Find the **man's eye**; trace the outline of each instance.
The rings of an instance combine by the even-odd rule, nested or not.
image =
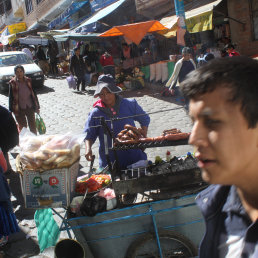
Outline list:
[[[205,122],[206,126],[210,128],[217,126],[220,122],[221,121],[210,119],[206,119]]]

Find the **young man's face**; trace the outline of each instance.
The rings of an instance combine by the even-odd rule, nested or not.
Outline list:
[[[196,147],[196,151],[195,155],[199,161],[198,165],[202,170],[202,177],[206,182],[214,184],[233,184],[237,186],[243,186],[248,187],[248,184],[257,178],[258,168],[258,127],[252,129],[248,129],[248,125],[240,110],[240,105],[231,103],[225,100],[230,92],[228,88],[220,87],[214,91],[200,96],[195,99],[190,101],[189,112],[193,122],[193,127],[189,142]]]

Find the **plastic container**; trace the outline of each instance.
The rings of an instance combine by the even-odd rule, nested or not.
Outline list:
[[[166,160],[168,163],[171,159],[171,155],[170,151],[167,150],[166,155]]]

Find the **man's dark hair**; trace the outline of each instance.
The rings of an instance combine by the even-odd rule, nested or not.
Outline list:
[[[14,73],[16,73],[17,69],[20,69],[18,68],[22,69],[22,70],[25,74],[25,70],[23,66],[21,65],[16,65],[14,68]]]
[[[228,101],[234,103],[241,105],[241,111],[248,123],[249,128],[253,128],[257,125],[258,121],[258,61],[244,56],[237,56],[239,57],[225,58],[219,58],[212,60],[205,65],[194,71],[188,74],[186,79],[182,84],[182,91],[185,96],[190,99],[193,99],[203,94],[212,92],[220,87],[224,87],[229,88],[231,92]]]

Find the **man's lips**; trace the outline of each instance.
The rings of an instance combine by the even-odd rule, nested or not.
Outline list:
[[[199,160],[198,163],[197,163],[200,168],[206,168],[210,167],[210,166],[215,164],[217,162],[213,160],[207,160],[209,159],[205,160]]]
[[[198,160],[198,166],[201,168],[206,168],[210,166],[215,164],[216,162],[216,160],[204,157],[203,157],[200,155],[196,155],[196,157]]]

